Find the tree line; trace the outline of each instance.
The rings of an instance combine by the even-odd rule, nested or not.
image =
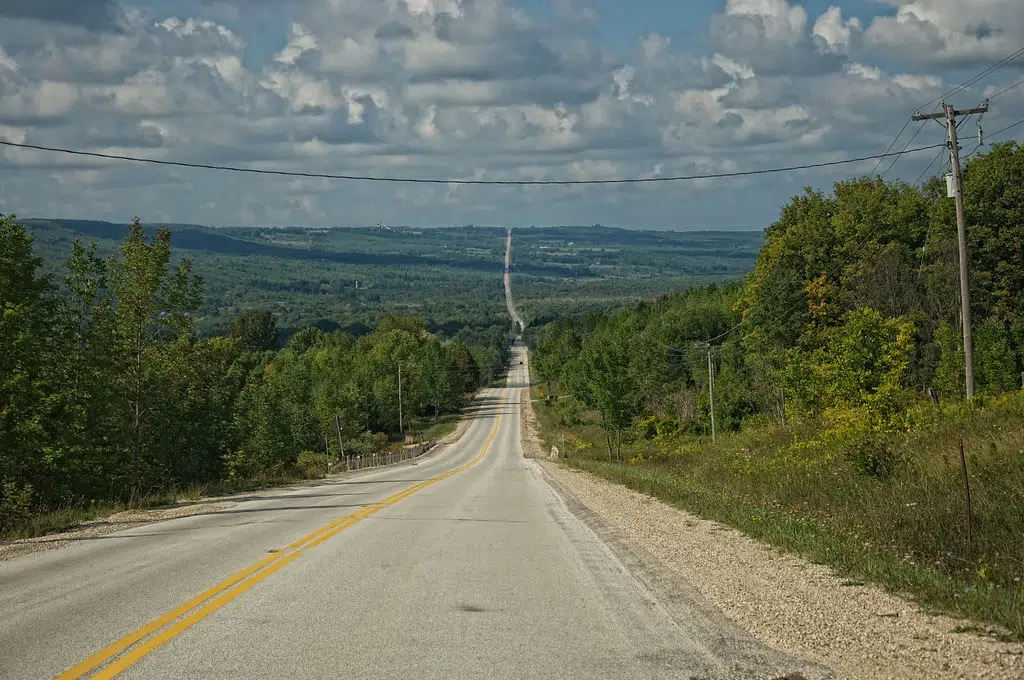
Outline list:
[[[752,273],[742,281],[688,290],[615,313],[560,319],[533,331],[528,339],[536,354],[535,366],[541,377],[601,415],[611,456],[617,433],[640,422],[652,430],[709,433],[711,426],[708,353],[712,354],[716,424],[721,429],[737,429],[746,424],[818,416],[832,409],[850,409],[853,428],[861,428],[867,438],[913,428],[916,409],[924,403],[960,401],[964,396],[964,358],[961,339],[955,213],[942,179],[937,176],[921,187],[869,177],[838,182],[830,194],[808,189],[784,205],[778,220],[765,230],[766,241]],[[982,397],[1021,389],[1024,372],[1024,148],[1011,141],[970,160],[964,171],[976,386]]]
[[[467,394],[496,378],[509,358],[505,328],[476,329],[464,335],[464,341],[441,339],[427,332],[419,318],[386,314],[370,333],[359,338],[311,327],[297,332],[280,348],[274,316],[257,310],[239,316],[226,336],[198,339],[194,330],[203,287],[188,258],[172,266],[171,231],[161,228],[150,239],[135,218],[117,254],[100,258],[94,246],[75,242],[60,277],[44,275],[30,231],[10,216],[0,218],[0,511],[0,529],[31,512],[98,499],[126,499],[157,491],[220,480],[301,473],[300,453],[322,450],[334,416],[342,418],[345,454],[368,453],[399,437],[398,375],[400,366],[405,432],[411,417],[433,417],[460,409]]]

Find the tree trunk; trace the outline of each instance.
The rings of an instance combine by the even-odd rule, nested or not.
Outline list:
[[[609,461],[612,461],[613,457],[613,453],[611,441],[610,436],[610,431],[605,427],[607,449],[608,447]]]

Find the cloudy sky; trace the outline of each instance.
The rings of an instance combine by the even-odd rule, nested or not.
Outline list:
[[[1024,3],[1013,0],[587,0],[0,0],[0,140],[181,161],[324,173],[500,180],[648,177],[758,169],[883,153],[913,110],[1024,46]],[[486,224],[491,225],[602,224],[628,227],[763,228],[789,197],[807,185],[826,187],[839,178],[872,172],[875,162],[758,177],[636,186],[516,187],[387,184],[258,176],[121,163],[0,146],[0,212],[42,216],[238,225]],[[951,99],[964,109],[1024,78],[1024,56]],[[995,98],[982,126],[991,133],[1024,117],[1023,85]],[[936,151],[901,158],[888,176],[916,180]],[[912,145],[941,144],[943,129],[928,123]],[[968,122],[964,147],[974,150],[975,121]],[[906,129],[897,150],[919,129],[916,122]],[[1000,137],[1024,139],[1022,125]]]

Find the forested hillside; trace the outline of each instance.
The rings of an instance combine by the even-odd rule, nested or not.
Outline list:
[[[800,550],[811,549],[811,534],[830,537],[821,558],[1024,632],[1024,591],[1020,591],[1024,522],[1024,261],[1024,148],[1009,142],[970,160],[964,173],[977,398],[965,404],[954,206],[940,177],[919,188],[869,177],[839,182],[829,194],[809,190],[789,201],[769,228],[754,272],[741,282],[700,288],[639,304],[618,313],[561,319],[530,332],[542,396],[565,396],[540,408],[550,436],[565,434],[571,460]],[[973,490],[973,537],[968,544],[958,446],[963,436]],[[713,444],[708,352],[714,374],[714,414],[718,438]]]
[[[509,340],[503,326],[465,330],[460,341],[440,338],[425,331],[422,319],[386,314],[361,338],[311,327],[292,335],[286,347],[279,347],[275,318],[270,312],[255,310],[238,316],[225,336],[197,339],[193,318],[202,301],[202,283],[187,258],[172,266],[171,233],[163,228],[148,238],[141,224],[133,223],[116,254],[99,258],[94,246],[72,245],[61,278],[44,276],[29,231],[9,216],[0,222],[0,335],[5,350],[0,354],[0,531],[16,529],[41,511],[129,499],[199,484],[294,478],[318,473],[326,462],[325,437],[336,414],[345,424],[343,436],[347,456],[379,450],[408,433],[421,434],[443,414],[458,412],[468,394],[497,377],[507,361]],[[404,421],[400,430],[399,369],[401,373]]]
[[[202,338],[223,334],[237,315],[260,308],[274,313],[283,341],[292,333],[313,324],[325,330],[341,329],[357,336],[369,331],[383,313],[412,314],[423,318],[428,331],[446,336],[507,324],[501,279],[505,230],[471,226],[429,229],[394,227],[313,229],[300,227],[214,228],[191,225],[169,225],[174,234],[175,259],[191,258],[195,273],[204,280],[204,295],[194,317],[196,331]],[[608,311],[681,288],[743,275],[751,270],[763,237],[759,232],[643,232],[594,226],[515,229],[512,276],[520,303],[528,318],[546,320],[577,310]],[[101,255],[115,254],[128,226],[96,221],[23,219],[31,230],[45,271],[59,276],[74,241],[95,242]],[[156,227],[146,227],[151,237]]]

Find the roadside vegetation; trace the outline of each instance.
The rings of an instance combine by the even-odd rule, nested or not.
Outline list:
[[[503,372],[509,353],[506,328],[468,329],[458,342],[428,333],[421,318],[386,314],[361,338],[311,327],[295,332],[281,348],[274,315],[257,309],[235,318],[226,336],[198,339],[193,317],[202,300],[202,286],[187,258],[172,266],[171,232],[160,229],[149,239],[138,220],[131,225],[117,254],[101,258],[94,247],[74,242],[61,278],[44,275],[29,231],[12,217],[0,218],[0,499],[0,537],[23,536],[56,529],[102,513],[166,502],[168,498],[240,490],[322,475],[329,455],[340,454],[331,419],[341,417],[345,455],[365,454],[401,445],[406,436],[433,437],[450,430],[467,396]]]
[[[977,397],[964,401],[964,362],[959,329],[955,222],[952,203],[938,177],[920,189],[900,183],[861,178],[837,184],[830,195],[809,191],[792,199],[770,227],[754,272],[742,282],[691,290],[615,313],[562,319],[529,331],[539,418],[550,444],[562,447],[569,462],[849,573],[914,595],[923,603],[999,625],[1017,636],[1024,635],[1024,322],[1024,149],[1010,142],[971,160],[965,172]],[[708,352],[713,356],[716,442],[711,440]],[[972,507],[969,519],[959,444],[963,440]]]

